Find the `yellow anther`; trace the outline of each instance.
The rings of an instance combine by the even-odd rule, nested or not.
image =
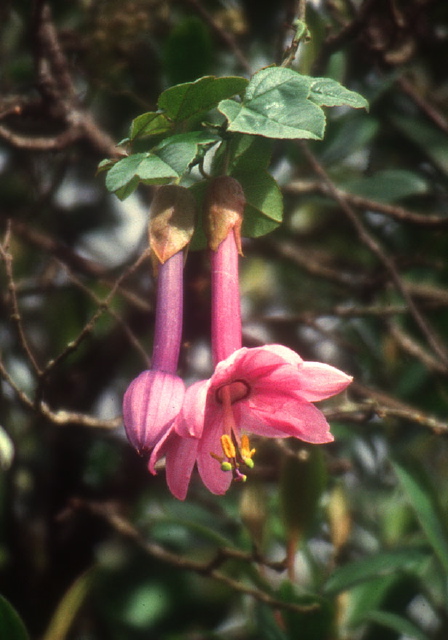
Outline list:
[[[230,462],[224,461],[221,464],[221,470],[227,472],[232,470],[233,468],[232,464]]]
[[[254,464],[252,458],[256,451],[256,449],[251,449],[249,439],[247,435],[243,434],[241,437],[241,456],[243,460],[246,465],[252,468]]]
[[[221,444],[223,452],[227,459],[235,459],[236,455],[236,450],[234,445],[229,435],[225,434],[221,436]]]

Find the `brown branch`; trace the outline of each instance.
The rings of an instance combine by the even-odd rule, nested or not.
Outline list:
[[[256,561],[255,557],[241,555],[231,550],[220,550],[219,559],[215,558],[208,562],[200,562],[176,554],[165,549],[159,545],[145,540],[138,530],[114,508],[110,505],[94,503],[81,500],[72,500],[71,509],[85,509],[104,520],[110,525],[112,529],[124,537],[132,541],[152,557],[180,569],[194,572],[223,584],[241,594],[250,596],[274,609],[286,610],[304,613],[308,613],[318,610],[320,606],[317,602],[309,605],[300,605],[279,600],[270,595],[266,592],[243,583],[217,570],[216,564],[220,564],[228,558],[238,557],[242,560]],[[66,517],[67,513],[62,514]]]
[[[302,194],[319,193],[329,196],[336,192],[343,198],[352,205],[365,210],[377,212],[400,221],[421,226],[430,227],[448,227],[448,216],[440,216],[415,212],[400,206],[382,202],[354,194],[339,188],[334,185],[334,191],[330,193],[327,185],[319,181],[309,181],[297,180],[290,183],[283,188],[285,192]]]
[[[325,67],[331,55],[341,49],[360,32],[364,25],[370,11],[374,9],[377,3],[376,0],[364,0],[354,18],[349,22],[336,34],[330,34],[324,41],[320,49],[319,54],[313,65],[313,75],[319,75]]]
[[[108,294],[103,301],[101,301],[97,310],[75,339],[68,344],[64,350],[53,359],[48,362],[43,370],[39,374],[39,385],[36,394],[36,398],[40,400],[44,382],[53,370],[72,353],[77,350],[82,341],[91,334],[96,324],[102,315],[107,311],[110,304],[122,282],[132,274],[149,256],[149,249],[140,255],[136,261],[120,274]]]
[[[191,7],[198,14],[221,41],[233,54],[240,64],[243,69],[251,76],[253,72],[251,66],[233,37],[231,34],[221,28],[216,22],[213,17],[202,5],[198,0],[183,0],[183,2]]]
[[[28,342],[23,326],[17,296],[16,288],[13,271],[13,257],[10,251],[11,226],[8,222],[7,229],[3,243],[0,243],[0,256],[5,265],[5,269],[8,285],[9,299],[11,310],[11,319],[17,334],[19,343],[26,357],[36,374],[40,376],[41,370]]]
[[[446,368],[420,345],[400,327],[394,322],[389,322],[388,325],[390,333],[401,349],[410,355],[416,358],[426,366],[428,370],[437,373],[446,375]]]
[[[401,76],[396,80],[399,86],[414,102],[421,110],[440,130],[446,134],[448,134],[448,122],[444,116],[420,94],[407,78]]]
[[[74,425],[98,429],[110,430],[117,429],[122,423],[122,417],[120,416],[109,420],[97,418],[86,414],[64,410],[52,411],[46,403],[42,402],[36,407],[34,406],[35,410],[56,426],[61,426]]]
[[[35,32],[35,62],[38,87],[42,98],[39,106],[44,109],[46,122],[53,122],[59,131],[62,125],[66,130],[47,136],[35,136],[5,125],[0,126],[0,137],[10,144],[18,148],[44,151],[64,149],[75,142],[84,139],[102,156],[115,157],[122,155],[110,136],[100,128],[91,115],[82,106],[78,98],[68,62],[60,44],[57,32],[52,20],[51,11],[48,4],[40,0],[34,2],[33,25]],[[27,111],[27,100],[16,97],[16,105],[6,112],[18,115],[25,115]],[[28,107],[37,108],[34,100]]]
[[[96,303],[98,307],[108,313],[121,327],[129,342],[138,352],[141,356],[144,364],[148,369],[150,365],[150,360],[146,352],[128,325],[114,310],[110,308],[110,305],[106,298],[102,300],[76,277],[66,265],[62,264],[60,265],[66,272],[71,282],[88,296],[92,300]],[[115,290],[115,294],[119,292],[121,288],[119,285]],[[111,291],[109,295],[113,292]]]
[[[72,274],[75,271],[83,275],[95,278],[99,282],[107,286],[111,287],[115,284],[108,275],[110,270],[98,263],[81,256],[63,243],[56,240],[47,234],[42,233],[22,222],[18,221],[11,221],[11,228],[14,233],[26,242],[27,242],[58,259]],[[138,309],[145,311],[150,311],[151,307],[147,302],[126,289],[119,287],[120,294],[131,304]]]
[[[300,143],[309,162],[316,173],[323,180],[332,196],[337,201],[345,215],[349,219],[356,230],[360,240],[377,258],[389,273],[396,288],[401,294],[405,300],[409,308],[410,313],[415,322],[444,367],[446,372],[448,372],[448,355],[445,346],[441,344],[440,340],[424,318],[415,304],[412,297],[403,282],[398,272],[392,259],[387,256],[377,241],[364,227],[356,213],[345,199],[340,194],[323,167],[311,152],[305,143]]]
[[[362,410],[370,411],[382,418],[389,417],[399,418],[428,428],[437,435],[443,435],[448,434],[448,422],[441,420],[437,417],[422,411],[396,398],[385,392],[367,386],[360,383],[355,380],[350,386],[351,393],[361,396],[365,400],[361,403],[355,403],[353,407],[347,407],[346,414]],[[331,410],[324,413],[330,419],[334,418]],[[340,414],[341,410],[336,410]]]
[[[0,353],[0,377],[11,387],[20,403],[24,408],[44,417],[52,423],[58,426],[76,425],[86,427],[109,430],[118,428],[122,423],[121,415],[111,420],[105,420],[84,414],[62,410],[54,412],[50,409],[46,403],[42,402],[36,406],[36,404],[15,382],[7,370],[1,358]]]

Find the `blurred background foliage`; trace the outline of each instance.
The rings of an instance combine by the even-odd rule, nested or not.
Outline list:
[[[0,637],[5,639],[80,640],[222,640],[337,640],[443,640],[448,634],[447,412],[448,342],[448,14],[446,0],[282,0],[74,0],[66,2],[7,0],[0,7],[0,213],[2,261],[0,303]],[[257,462],[246,486],[233,486],[225,497],[214,497],[195,481],[185,503],[177,502],[166,489],[163,470],[153,478],[124,438],[120,415],[122,395],[129,381],[147,366],[152,339],[154,285],[148,260],[138,260],[147,244],[146,219],[152,191],[142,187],[123,203],[108,193],[95,168],[103,158],[114,157],[133,117],[155,108],[158,95],[170,85],[205,75],[245,75],[280,60],[293,35],[292,23],[298,16],[306,19],[310,38],[300,46],[292,68],[313,76],[330,76],[369,99],[370,113],[335,108],[328,113],[326,140],[305,145],[292,141],[276,142],[271,169],[284,192],[284,224],[268,237],[246,241],[241,271],[245,345],[281,342],[308,359],[332,363],[356,378],[348,393],[324,406],[336,438],[333,445],[313,449],[290,441],[257,442]],[[201,252],[190,252],[186,267],[186,309],[181,374],[190,381],[210,371],[207,260]]]

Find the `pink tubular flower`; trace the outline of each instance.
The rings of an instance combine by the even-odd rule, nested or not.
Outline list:
[[[158,272],[157,289],[157,300],[152,365],[151,370],[143,371],[128,387],[123,400],[123,417],[127,436],[132,445],[142,454],[153,448],[168,431],[181,408],[185,392],[185,386],[181,378],[176,375],[181,342],[183,301],[183,267],[184,259],[183,250],[192,235],[195,204],[193,198],[188,190],[177,185],[169,185],[160,188],[156,194],[151,207],[150,242],[153,259],[157,265]]]
[[[159,267],[158,288],[152,365],[152,369],[144,371],[130,384],[123,398],[123,416],[127,437],[140,454],[152,449],[170,427],[181,409],[186,387],[181,378],[176,375],[182,328],[182,297],[183,255],[180,251]]]
[[[250,349],[241,347],[241,327],[238,273],[239,228],[241,223],[237,216],[230,214],[226,231],[219,241],[211,252],[212,306],[212,348],[215,370],[210,379],[193,384],[186,392],[182,408],[172,427],[154,448],[149,464],[150,471],[155,474],[155,464],[162,456],[166,456],[166,475],[169,488],[178,499],[185,499],[193,469],[196,463],[202,480],[211,493],[224,494],[233,479],[243,481],[247,478],[241,469],[254,467],[253,457],[255,450],[250,448],[248,433],[266,437],[295,437],[310,443],[319,444],[333,441],[325,416],[311,403],[333,396],[347,387],[352,378],[333,367],[322,363],[304,362],[300,356],[283,345],[271,345]],[[244,201],[235,185],[231,184],[232,197],[241,211]],[[228,186],[229,177],[223,185]]]

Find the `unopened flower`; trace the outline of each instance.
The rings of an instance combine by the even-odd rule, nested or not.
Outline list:
[[[152,203],[150,229],[150,244],[157,273],[157,296],[152,364],[150,370],[143,371],[128,387],[123,400],[123,415],[126,433],[129,440],[139,453],[149,452],[169,430],[181,408],[185,392],[185,385],[181,378],[176,375],[181,341],[183,310],[183,249],[191,237],[193,230],[194,201],[189,191],[183,187],[170,185],[159,189]]]

